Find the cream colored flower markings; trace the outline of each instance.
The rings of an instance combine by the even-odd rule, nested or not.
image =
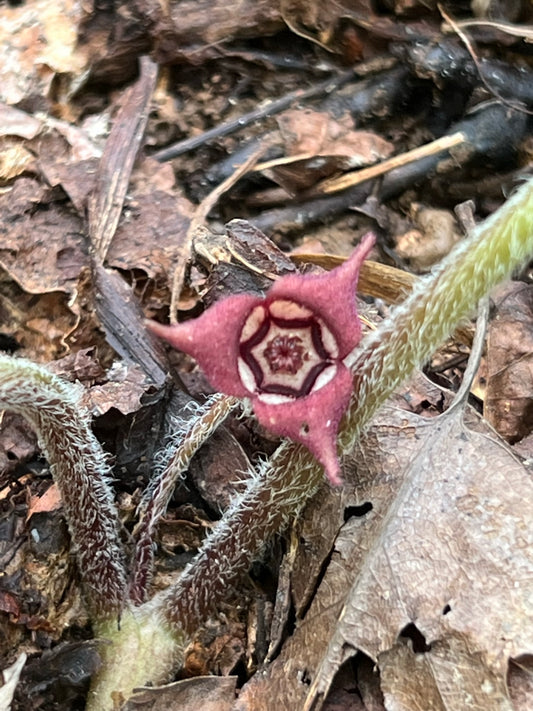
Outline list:
[[[280,404],[316,391],[331,381],[337,371],[338,348],[335,338],[324,322],[312,310],[293,301],[279,299],[267,304],[262,304],[254,308],[246,320],[240,336],[238,366],[241,381],[248,391],[254,394],[263,402],[271,404]]]

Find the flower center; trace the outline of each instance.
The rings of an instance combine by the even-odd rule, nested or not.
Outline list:
[[[335,338],[324,322],[309,309],[289,300],[279,299],[268,304],[255,307],[246,320],[240,338],[238,363],[241,380],[248,391],[257,395],[266,402],[278,403],[306,395],[328,383],[337,373],[338,350]]]
[[[305,354],[301,338],[297,336],[277,335],[268,342],[263,354],[271,372],[275,373],[280,372],[284,373],[295,374],[302,368]]]

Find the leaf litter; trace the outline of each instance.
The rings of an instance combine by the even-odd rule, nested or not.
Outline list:
[[[531,668],[523,654],[532,650],[525,621],[532,618],[526,595],[531,569],[526,549],[519,547],[530,530],[530,481],[526,470],[471,411],[465,415],[473,431],[461,424],[459,411],[428,421],[414,413],[388,409],[381,414],[345,467],[346,491],[324,490],[293,529],[294,544],[285,560],[277,597],[285,599],[276,608],[279,635],[272,634],[269,663],[242,691],[239,706],[254,698],[254,708],[300,708],[307,698],[322,702],[327,689],[345,691],[342,708],[378,709],[445,708],[505,708],[526,709],[532,696]],[[3,68],[3,99],[26,110],[23,116],[3,108],[3,116],[20,124],[4,134],[5,181],[22,174],[1,205],[12,223],[1,238],[2,335],[12,339],[36,360],[48,361],[95,347],[95,321],[82,310],[93,299],[88,283],[88,256],[82,236],[86,201],[94,186],[95,160],[81,159],[101,155],[84,132],[69,123],[84,113],[70,99],[86,80],[86,53],[94,55],[93,76],[97,81],[114,71],[113,82],[132,76],[132,54],[112,42],[112,34],[133,36],[155,4],[133,3],[141,19],[126,13],[122,30],[112,23],[91,35],[88,17],[86,52],[74,51],[81,4],[63,1],[52,10],[45,2],[26,5],[17,26],[5,23],[3,41],[17,61]],[[125,306],[136,290],[148,312],[163,310],[168,300],[168,276],[177,261],[186,262],[190,256],[183,244],[193,205],[175,187],[170,165],[155,169],[152,159],[140,158],[131,178],[142,186],[130,191],[106,263],[130,278],[135,289],[109,289],[111,308],[128,323],[139,324]],[[375,16],[372,2],[357,2],[352,9],[332,8],[283,3],[283,14],[272,3],[245,3],[251,22],[230,18],[235,36],[252,25],[262,28],[261,12],[268,13],[271,29],[283,28],[282,14],[298,33],[347,57],[381,51],[378,37],[404,38],[406,23]],[[138,364],[123,364],[132,349],[127,343],[112,369],[108,367],[115,354],[101,336],[90,361],[100,368],[96,378],[80,377],[99,412],[133,414],[129,445],[147,430],[140,405],[148,387]],[[512,441],[517,438],[513,426],[524,425],[523,453],[529,457],[527,412],[530,392],[525,354],[495,359],[488,342],[489,394],[502,405],[490,421]],[[158,38],[170,27],[159,19],[150,30],[160,57],[166,53],[176,58],[231,60],[231,51],[217,42],[229,32],[194,2],[172,7],[175,37],[187,16],[197,14],[219,33],[203,46],[209,27],[200,23],[198,33],[163,46]],[[174,125],[168,131],[198,130],[230,102],[210,88],[192,87],[193,97],[204,100],[203,115],[183,82],[181,99],[167,101]],[[70,586],[68,595],[50,592],[49,601],[38,599],[44,616],[22,614],[16,623],[19,643],[24,625],[41,633],[49,623],[45,607],[62,606],[68,622],[84,620],[79,595]],[[195,483],[213,510],[217,508],[216,460],[227,462],[228,481],[237,446],[223,434],[211,443],[213,454],[205,466],[213,483],[209,484],[198,461]],[[10,468],[35,453],[34,436],[7,412],[2,418],[7,445],[2,483]],[[335,253],[350,252],[353,222],[317,231],[322,244],[333,244]],[[20,505],[33,473],[11,482],[0,494]],[[413,221],[427,242],[430,256],[404,255],[421,271],[433,260],[431,230]],[[335,169],[359,152],[355,143],[338,153],[329,146],[326,155]],[[25,648],[32,652],[56,639],[67,624],[61,617],[44,643],[34,634]],[[514,390],[497,378],[505,358],[527,370],[509,377]],[[64,120],[64,126],[39,118],[39,126],[32,114],[47,107]],[[479,183],[482,205],[499,194],[502,177],[497,173],[498,189]],[[440,35],[433,17],[430,25],[410,24],[424,35]],[[197,704],[210,683],[199,678],[191,704]],[[197,163],[189,168],[188,157],[183,170],[189,194]],[[27,569],[29,557],[14,558],[9,572]],[[69,553],[51,565],[61,580]],[[35,594],[48,565],[45,559],[29,593]],[[158,360],[150,369],[152,381],[165,377]],[[227,19],[227,4],[216,2],[210,9]],[[224,701],[225,707],[233,695],[234,681],[228,680]],[[249,623],[249,638],[265,622],[259,619]],[[242,202],[237,191],[239,217],[253,204]],[[504,347],[522,341],[513,330]],[[253,672],[254,645],[251,641],[247,661]],[[457,701],[457,688],[476,705]],[[300,175],[283,177],[293,190]],[[231,674],[233,666],[203,668]],[[177,700],[169,686],[165,707]],[[472,191],[458,181],[456,195]],[[295,612],[298,622],[293,636],[290,618]],[[325,111],[315,113],[330,128]],[[9,21],[20,11],[7,7]],[[146,145],[158,145],[157,137],[150,135]],[[97,119],[109,123],[108,109]],[[393,210],[386,204],[387,218],[394,220]],[[114,197],[104,186],[101,198]],[[525,402],[519,413],[514,409],[518,400]],[[252,697],[256,688],[262,689],[262,698]],[[243,450],[251,449],[248,431]],[[234,142],[223,145],[231,156]],[[222,286],[215,274],[213,291]],[[102,54],[107,30],[111,38]],[[272,684],[262,686],[261,673]],[[110,216],[96,213],[95,222]],[[232,431],[246,426],[232,422]],[[434,75],[436,87],[445,79]],[[251,98],[240,95],[241,106]],[[496,335],[502,318],[493,324]],[[80,375],[73,365],[72,380]],[[394,102],[386,96],[387,111]],[[523,320],[528,324],[527,302]],[[197,306],[197,293],[189,301]]]

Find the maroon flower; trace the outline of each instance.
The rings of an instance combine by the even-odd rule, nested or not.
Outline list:
[[[352,390],[352,375],[343,360],[359,343],[361,330],[356,308],[355,293],[360,266],[374,244],[374,236],[368,233],[347,261],[325,275],[288,275],[276,281],[263,298],[245,294],[228,297],[213,305],[199,318],[170,327],[150,321],[149,326],[153,333],[166,339],[172,346],[189,354],[197,360],[213,387],[232,396],[251,398],[254,411],[259,421],[272,432],[303,443],[324,466],[327,475],[333,484],[340,484],[340,469],[336,451],[336,438],[340,420],[348,405]]]

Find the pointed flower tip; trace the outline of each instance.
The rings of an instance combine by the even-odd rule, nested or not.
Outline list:
[[[340,475],[340,469],[338,465],[333,469],[325,469],[325,473],[329,481],[332,486],[338,487],[342,486],[344,482]]]
[[[162,324],[151,319],[145,319],[144,322],[146,328],[154,335],[165,340],[168,340],[168,336],[171,331],[171,326]]]
[[[149,319],[145,320],[146,328],[154,335],[165,340],[174,348],[188,353],[190,345],[194,342],[194,336],[190,331],[190,327],[186,324],[164,325]]]

